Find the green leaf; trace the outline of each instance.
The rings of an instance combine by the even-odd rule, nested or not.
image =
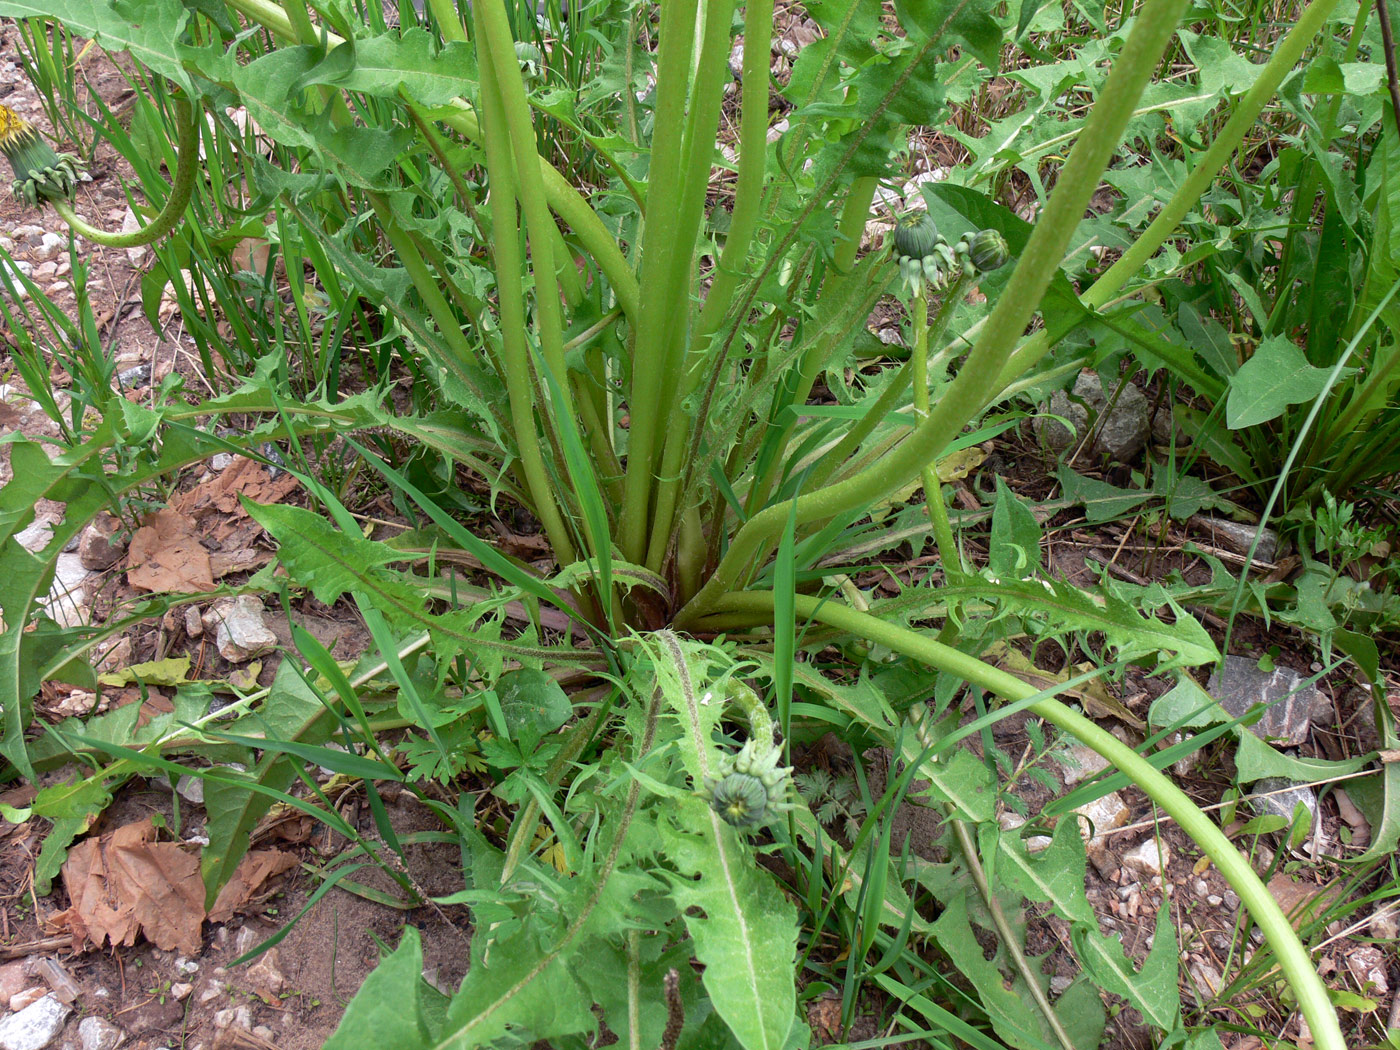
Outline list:
[[[415,1050],[429,1046],[431,1036],[423,1008],[424,990],[430,990],[423,978],[423,960],[419,931],[413,924],[405,924],[398,948],[380,961],[348,1005],[336,1030],[324,1045],[325,1050],[361,1050],[371,1047],[399,1050]]]
[[[1123,489],[1102,481],[1084,477],[1065,465],[1060,463],[1056,475],[1067,499],[1084,506],[1086,521],[1096,524],[1124,517],[1153,496],[1148,491]]]
[[[1153,945],[1139,971],[1127,960],[1118,937],[1104,938],[1098,932],[1097,923],[1074,922],[1071,927],[1071,939],[1080,961],[1102,989],[1133,1001],[1148,1023],[1165,1032],[1174,1031],[1180,1012],[1180,1003],[1177,991],[1179,963],[1179,948],[1167,907],[1158,909],[1157,924]],[[1100,951],[1089,946],[1091,938],[1104,942]]]
[[[1123,996],[1152,1023],[1167,1030],[1177,1010],[1175,997],[1169,1000],[1162,993],[1162,989],[1150,987],[1150,975],[1136,973],[1124,965],[1121,941],[1099,933],[1096,914],[1085,893],[1086,856],[1078,817],[1069,814],[1058,821],[1049,847],[1032,855],[1023,841],[1007,834],[999,835],[996,872],[1000,895],[1050,904],[1057,915],[1084,930],[1074,946],[1087,972],[1115,972]]]
[[[222,781],[206,779],[204,799],[209,841],[201,856],[201,872],[206,888],[206,907],[210,907],[246,852],[252,830],[273,803],[271,796]],[[245,715],[229,727],[243,733],[254,732],[268,739],[309,744],[325,743],[336,728],[336,721],[327,708],[299,676],[291,660],[284,660],[279,666],[268,695],[256,714]],[[285,752],[268,751],[246,775],[227,769],[229,776],[283,792],[296,780],[296,764]]]
[[[1040,547],[1042,531],[1031,509],[997,476],[996,480],[997,496],[993,512],[988,568],[997,576],[1026,576],[1040,570],[1042,561]]]
[[[474,92],[477,76],[474,47],[464,42],[450,42],[439,49],[434,36],[422,28],[412,27],[400,35],[386,34],[337,46],[301,77],[295,88],[313,84],[329,84],[343,90],[390,98],[406,95],[422,105],[437,106]]]
[[[684,915],[686,927],[695,943],[695,955],[705,967],[702,980],[715,1009],[745,1050],[783,1050],[794,1020],[796,1003],[794,966],[798,929],[796,909],[777,888],[736,831],[696,795],[674,804],[673,820],[661,824],[665,855],[675,864],[677,875],[671,881],[670,896]]]
[[[1288,406],[1309,401],[1321,394],[1326,384],[1329,370],[1310,365],[1299,348],[1284,336],[1271,336],[1262,342],[1251,357],[1229,380],[1229,391],[1226,407],[1226,421],[1230,429],[1238,430],[1277,418]],[[1355,372],[1354,368],[1343,369],[1342,377]]]
[[[1007,977],[994,961],[986,958],[981,944],[975,935],[968,914],[967,891],[962,891],[946,901],[944,911],[934,925],[933,931],[939,945],[952,960],[958,971],[971,982],[998,1036],[1010,1044],[1023,1050],[1042,1050],[1055,1044],[1054,1036],[1018,974],[1008,987]]]
[[[92,40],[109,52],[128,52],[146,68],[164,76],[188,91],[193,90],[190,78],[177,54],[177,42],[184,32],[188,12],[175,0],[0,0],[0,17],[23,19],[34,18],[61,22],[77,35]]]
[[[572,715],[572,707],[567,696],[553,677],[541,670],[525,668],[505,673],[500,677],[496,689],[504,719],[513,739],[518,739],[522,734],[537,739],[565,724]]]
[[[1238,746],[1235,757],[1236,775],[1239,782],[1245,784],[1272,777],[1283,778],[1295,783],[1327,782],[1338,776],[1353,773],[1365,767],[1371,761],[1368,755],[1346,760],[1330,760],[1294,757],[1283,754],[1251,732],[1242,728],[1238,732]]]

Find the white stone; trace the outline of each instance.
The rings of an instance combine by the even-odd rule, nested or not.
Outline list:
[[[1377,909],[1375,913],[1369,919],[1368,926],[1370,935],[1378,939],[1393,942],[1400,936],[1400,923],[1396,922],[1400,914],[1394,904],[1388,904]]]
[[[1150,838],[1125,854],[1122,859],[1125,866],[1150,876],[1160,876],[1165,870],[1170,860],[1170,852],[1165,842],[1160,843],[1154,838]]]
[[[47,994],[47,989],[42,986],[34,986],[25,989],[11,997],[10,1004],[11,1011],[18,1012],[41,999]]]
[[[106,1019],[95,1016],[87,1016],[80,1021],[78,1028],[83,1050],[115,1050],[125,1041],[125,1034],[123,1030]]]
[[[213,1018],[216,1029],[222,1029],[236,1028],[251,1032],[252,1024],[251,1007],[246,1003],[235,1007],[225,1008],[215,1013]]]
[[[223,981],[211,978],[198,996],[198,1003],[206,1003],[222,995],[225,990],[225,985]]]
[[[1366,994],[1383,999],[1389,991],[1386,957],[1380,949],[1372,945],[1358,946],[1346,954],[1346,966]]]
[[[171,996],[178,1000],[183,1000],[189,996],[193,990],[193,984],[186,982],[178,982],[171,985],[170,992]]]
[[[0,1050],[43,1050],[59,1035],[71,1010],[54,995],[48,994],[19,1012],[13,1014],[0,1023]]]
[[[221,452],[212,456],[210,460],[210,468],[216,471],[221,471],[225,469],[233,462],[234,457],[231,453]]]
[[[55,574],[49,595],[42,601],[49,616],[61,626],[70,627],[88,623],[89,608],[84,583],[91,574],[82,563],[80,555],[75,554],[59,554]]]
[[[221,656],[232,663],[244,662],[273,651],[277,644],[277,638],[264,622],[262,604],[255,596],[242,595],[234,599],[217,603],[203,615],[204,629],[215,631],[216,646]]]
[[[53,538],[53,525],[48,519],[39,519],[15,535],[15,541],[22,547],[32,553],[37,553],[43,550]]]
[[[184,619],[186,633],[192,638],[197,638],[203,634],[203,625],[200,608],[192,605],[185,608]]]
[[[1084,744],[1076,742],[1068,747],[1054,753],[1064,785],[1070,787],[1108,768],[1109,764],[1098,752]]]
[[[1105,846],[1107,833],[1126,824],[1129,816],[1129,809],[1120,795],[1115,792],[1076,808],[1074,812],[1079,816],[1081,836],[1085,838],[1088,850],[1092,851],[1100,849]]]

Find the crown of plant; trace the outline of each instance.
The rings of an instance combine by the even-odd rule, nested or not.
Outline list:
[[[80,175],[74,160],[71,156],[57,154],[29,123],[5,106],[0,105],[0,150],[9,162],[15,175],[11,188],[15,197],[37,207],[41,199],[72,199]]]
[[[700,793],[725,822],[737,827],[757,827],[791,808],[790,797],[792,788],[791,767],[779,767],[780,750],[770,744],[761,747],[751,738],[738,753],[721,760],[714,776],[706,777]]]

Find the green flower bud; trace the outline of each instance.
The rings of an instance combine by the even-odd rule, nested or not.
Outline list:
[[[764,824],[792,806],[787,800],[792,788],[791,767],[779,767],[780,750],[774,747],[759,749],[754,740],[749,740],[738,754],[721,760],[716,766],[716,775],[707,777],[699,793],[726,822],[737,827],[754,827]]]
[[[907,218],[896,226],[894,238],[895,252],[896,256],[920,259],[932,252],[939,241],[939,237],[936,225],[927,212],[921,212],[911,217]]]
[[[73,199],[79,175],[72,157],[57,155],[30,124],[7,107],[0,105],[0,149],[12,167],[15,177],[11,187],[15,197],[36,207],[42,199]]]
[[[1003,236],[995,229],[984,229],[970,236],[967,242],[969,259],[979,272],[989,272],[999,269],[1009,261],[1009,248]]]

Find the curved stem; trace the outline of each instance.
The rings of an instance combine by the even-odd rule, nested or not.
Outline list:
[[[1029,704],[1028,709],[1098,752],[1160,806],[1214,863],[1263,932],[1293,990],[1318,1050],[1343,1050],[1346,1046],[1335,1011],[1309,954],[1274,897],[1225,834],[1180,789],[1138,753],[1082,715],[1052,697]],[[1016,702],[1037,695],[1038,690],[1012,675],[909,628],[889,624],[876,616],[800,593],[794,597],[796,613],[898,651],[936,669],[946,671],[1006,699]],[[724,594],[715,604],[716,611],[762,611],[772,615],[774,595],[765,591]]]
[[[132,248],[147,245],[171,232],[188,206],[191,199],[199,161],[198,154],[199,129],[195,107],[189,100],[177,100],[176,105],[178,127],[177,148],[178,152],[176,172],[171,187],[171,193],[161,211],[143,228],[125,233],[111,233],[95,228],[77,215],[67,200],[53,200],[52,204],[59,215],[77,234],[95,243],[114,248]]]
[[[911,479],[982,408],[1015,345],[1035,313],[1136,106],[1180,20],[1186,0],[1146,0],[1098,98],[1082,133],[1002,295],[963,367],[930,414],[905,443],[877,465],[849,479],[794,500],[797,524],[826,519],[868,505]],[[678,624],[704,613],[719,596],[733,589],[744,566],[782,530],[794,509],[785,501],[758,513],[740,528],[709,582],[680,615]]]

